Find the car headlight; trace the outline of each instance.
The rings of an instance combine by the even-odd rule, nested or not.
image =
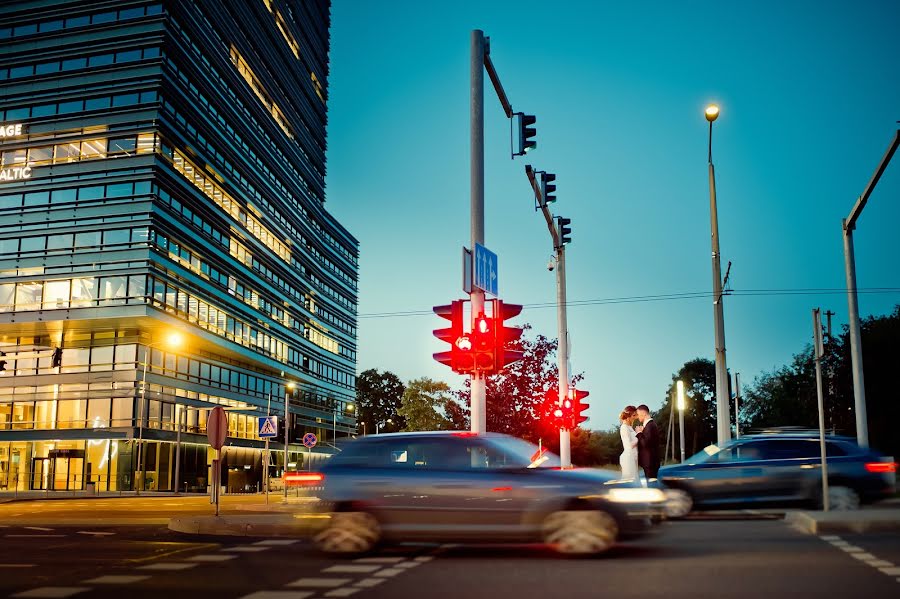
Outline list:
[[[615,488],[610,489],[606,497],[609,501],[617,503],[661,503],[666,501],[666,495],[662,490],[653,488]]]

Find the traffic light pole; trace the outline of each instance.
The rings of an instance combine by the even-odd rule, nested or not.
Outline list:
[[[484,245],[484,86],[485,40],[483,30],[473,30],[471,34],[470,91],[470,187],[471,209],[471,248],[475,248],[476,244]],[[471,376],[470,394],[471,400],[470,412],[471,420],[471,432],[482,435],[486,430],[485,377],[476,370]],[[484,291],[473,287],[470,294],[471,308],[471,319],[474,327],[474,319],[484,311]]]
[[[562,405],[569,392],[568,353],[569,346],[567,332],[566,284],[565,263],[565,245],[560,243],[556,250],[557,269],[557,313],[559,345],[558,350],[558,372],[559,404]],[[560,459],[562,468],[571,468],[570,430],[566,428],[560,428]]]

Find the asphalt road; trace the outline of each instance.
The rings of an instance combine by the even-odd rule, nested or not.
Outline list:
[[[765,597],[898,597],[900,590],[900,535],[851,535],[823,538],[798,533],[779,520],[750,520],[704,520],[667,523],[653,536],[621,546],[600,559],[560,559],[541,547],[501,546],[475,547],[418,545],[389,548],[370,558],[340,560],[322,557],[304,540],[190,536],[174,533],[158,525],[106,526],[42,526],[27,522],[0,524],[0,597],[102,597],[153,598],[206,597],[268,599],[303,599],[320,597],[403,598],[515,597],[519,598],[642,597]]]

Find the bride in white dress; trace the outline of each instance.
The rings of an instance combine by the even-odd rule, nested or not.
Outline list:
[[[621,479],[638,479],[638,454],[637,449],[638,441],[636,433],[631,425],[637,409],[632,406],[627,406],[620,415],[620,431],[623,447],[623,451],[620,457]]]

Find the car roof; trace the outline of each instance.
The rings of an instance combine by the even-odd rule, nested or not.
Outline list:
[[[744,440],[762,440],[779,439],[802,440],[816,440],[820,437],[818,432],[761,432],[742,436],[733,440],[737,442]],[[836,441],[847,442],[855,444],[856,442],[854,438],[840,435],[825,434],[825,438],[829,441]]]
[[[382,433],[357,437],[357,440],[375,440],[395,438],[424,437],[431,437],[444,438],[449,437],[472,438],[478,437],[483,438],[507,438],[509,435],[491,432],[481,433],[475,433],[468,431],[414,431],[412,432]]]

